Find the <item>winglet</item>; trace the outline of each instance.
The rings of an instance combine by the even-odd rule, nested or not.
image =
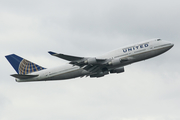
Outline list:
[[[52,55],[58,54],[56,53],[51,51],[47,52]]]

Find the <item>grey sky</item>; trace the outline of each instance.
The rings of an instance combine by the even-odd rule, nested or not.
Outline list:
[[[178,0],[120,0],[93,0],[89,1],[77,0],[68,0],[64,1],[60,0],[34,0],[28,1],[20,0],[16,1],[10,0],[0,0],[0,45],[1,65],[0,96],[0,120],[30,120],[34,119],[53,120],[100,120],[180,120],[180,85],[179,64],[180,58],[178,53],[180,44],[179,40],[180,38],[180,9]],[[93,79],[87,78],[80,78],[64,81],[41,82],[23,83],[18,83],[9,75],[15,72],[4,56],[8,54],[14,53],[19,55],[44,67],[54,67],[68,62],[51,56],[46,52],[50,50],[57,52],[81,56],[94,56],[99,55],[122,46],[158,37],[173,42],[175,45],[171,50],[164,54],[155,58],[125,67],[125,73],[108,75],[102,78]]]

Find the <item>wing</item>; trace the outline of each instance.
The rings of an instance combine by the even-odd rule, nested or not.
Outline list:
[[[80,66],[82,68],[90,72],[96,72],[100,70],[102,66],[105,62],[107,59],[99,59],[88,57],[80,57],[68,55],[62,54],[61,53],[59,54],[51,51],[47,52],[53,56],[55,56],[65,60],[70,61],[69,64]]]
[[[84,59],[84,57],[78,57],[69,55],[54,53],[56,52],[49,51],[48,53],[52,55],[53,56],[55,56],[68,61],[76,61]]]

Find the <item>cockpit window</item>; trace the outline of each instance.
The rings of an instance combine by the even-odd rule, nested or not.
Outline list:
[[[157,39],[157,41],[161,41],[161,39]]]

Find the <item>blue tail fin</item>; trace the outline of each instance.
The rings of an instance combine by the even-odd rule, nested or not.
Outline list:
[[[29,61],[18,56],[14,54],[9,55],[5,56],[6,58],[13,67],[18,74],[27,74],[38,71],[45,69],[45,68],[38,65]]]

